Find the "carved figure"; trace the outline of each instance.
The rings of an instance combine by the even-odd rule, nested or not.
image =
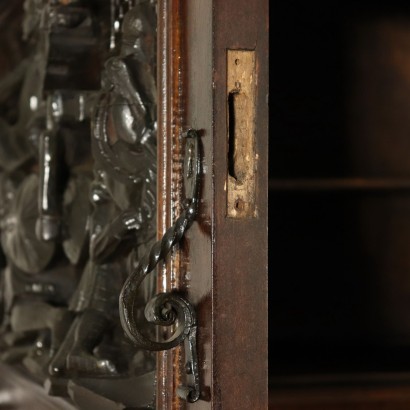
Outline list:
[[[77,316],[66,340],[50,366],[51,374],[102,376],[118,374],[118,365],[112,360],[92,354],[101,342],[108,329],[119,325],[118,298],[127,271],[127,264],[136,263],[138,246],[154,240],[155,226],[156,133],[156,93],[153,69],[148,63],[141,44],[146,47],[143,37],[154,31],[144,13],[153,11],[149,8],[134,7],[124,16],[122,45],[120,55],[107,61],[103,75],[103,89],[97,103],[92,139],[95,162],[95,179],[90,194],[94,209],[90,222],[90,261],[84,271],[80,284],[69,307]],[[153,282],[147,284],[146,293],[153,293]]]
[[[0,236],[5,258],[0,258],[1,277],[0,294],[2,325],[0,329],[0,360],[23,363],[28,370],[47,383],[49,394],[68,395],[83,408],[90,408],[87,397],[103,396],[133,408],[146,406],[153,402],[155,355],[134,348],[125,336],[119,320],[118,298],[128,273],[137,265],[141,256],[154,240],[156,232],[156,122],[155,45],[156,19],[155,2],[142,0],[112,0],[111,4],[94,0],[24,0],[23,33],[25,40],[34,46],[14,72],[0,80],[0,107],[5,106],[9,97],[19,98],[15,122],[10,114],[0,117],[0,189]],[[155,278],[145,281],[140,297],[141,308],[153,296]],[[134,383],[144,383],[144,395],[133,390]],[[77,395],[79,389],[86,389],[89,393]],[[100,61],[106,61],[102,71]]]

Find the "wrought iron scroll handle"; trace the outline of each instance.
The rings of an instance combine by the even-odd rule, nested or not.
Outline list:
[[[152,272],[160,261],[164,261],[174,246],[180,242],[195,219],[197,214],[199,189],[199,179],[201,171],[201,163],[199,139],[197,132],[191,129],[184,136],[185,143],[184,182],[185,199],[183,203],[183,211],[172,227],[168,229],[162,239],[155,243],[139,263],[137,267],[128,277],[122,289],[119,300],[121,324],[126,334],[137,347],[152,351],[168,350],[186,342],[187,366],[187,372],[192,378],[192,386],[179,388],[178,392],[181,397],[191,402],[199,400],[199,377],[196,344],[197,322],[194,308],[186,299],[176,292],[158,294],[149,301],[145,308],[145,317],[149,323],[160,326],[173,326],[173,333],[169,338],[163,341],[154,340],[141,331],[140,325],[137,320],[140,303],[138,296],[138,289],[147,275]]]

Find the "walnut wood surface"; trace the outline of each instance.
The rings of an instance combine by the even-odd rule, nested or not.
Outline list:
[[[214,271],[213,291],[214,313],[213,331],[214,343],[213,357],[217,367],[214,371],[214,395],[213,400],[215,409],[263,409],[267,407],[267,290],[267,206],[268,110],[267,102],[268,86],[268,2],[264,0],[251,2],[242,0],[230,0],[214,2],[214,85],[215,89],[214,122],[214,202],[215,222],[213,267]],[[256,100],[256,118],[255,151],[259,157],[256,180],[256,207],[259,218],[239,221],[227,218],[224,209],[226,198],[224,187],[227,164],[226,145],[226,97],[222,91],[226,80],[226,48],[255,50],[257,83]]]
[[[158,238],[161,237],[179,215],[181,200],[181,165],[183,161],[180,144],[181,128],[183,123],[182,76],[183,65],[181,0],[163,0],[158,2],[158,81],[159,87],[158,142]],[[157,409],[179,409],[182,405],[181,400],[177,397],[176,390],[180,383],[184,355],[180,348],[176,348],[170,351],[165,351],[158,354],[157,367],[157,378],[158,382]],[[180,288],[182,274],[181,267],[181,253],[176,249],[171,255],[168,262],[158,272],[158,291],[162,292]]]
[[[269,397],[269,410],[357,410],[406,410],[409,408],[410,396],[410,388],[407,386],[399,386],[373,386],[352,388],[352,387],[315,388],[291,390],[293,389],[271,391]]]
[[[161,57],[159,74],[162,93],[159,113],[160,157],[159,209],[160,233],[170,224],[179,208],[180,156],[178,134],[181,126],[201,130],[203,155],[203,175],[198,223],[192,226],[182,247],[181,256],[175,255],[164,272],[169,272],[170,283],[160,276],[160,289],[168,289],[174,286],[186,290],[188,298],[197,308],[199,326],[198,335],[199,364],[201,379],[201,401],[186,408],[205,409],[264,409],[268,406],[267,387],[267,198],[268,110],[267,103],[268,81],[268,0],[249,2],[242,0],[191,0],[187,2],[169,0],[160,2],[159,52]],[[259,157],[256,185],[256,204],[259,217],[249,220],[233,220],[226,217],[226,193],[224,189],[227,173],[227,131],[226,52],[227,48],[255,50],[258,81],[256,105],[256,152]],[[162,409],[177,409],[184,405],[174,398],[175,386],[183,376],[180,352],[162,352],[159,357],[157,406]],[[178,13],[184,24],[178,27]]]

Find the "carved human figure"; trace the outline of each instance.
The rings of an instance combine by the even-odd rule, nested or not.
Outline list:
[[[87,166],[90,170],[90,133],[81,94],[76,89],[65,93],[49,92],[49,99],[44,97],[49,48],[47,44],[52,33],[52,25],[47,26],[45,17],[50,16],[50,10],[43,0],[26,0],[25,5],[25,18],[23,22],[23,34],[26,40],[34,45],[33,50],[17,69],[17,73],[11,74],[0,82],[0,91],[19,92],[18,121],[11,126],[4,118],[0,121],[0,164],[7,172],[0,183],[5,191],[0,201],[1,243],[7,258],[8,266],[4,273],[3,322],[2,331],[4,338],[15,339],[13,335],[23,335],[26,343],[33,343],[33,339],[45,340],[34,344],[31,350],[40,361],[39,365],[47,370],[48,362],[61,344],[73,318],[73,314],[67,310],[69,300],[78,281],[77,269],[87,237],[86,220],[90,209],[87,191],[85,202],[84,195],[69,195],[73,189],[88,190],[91,178],[87,178]],[[46,180],[48,185],[52,182],[64,188],[67,178],[50,171],[50,160],[64,162],[71,175],[65,196],[66,200],[64,215],[69,225],[62,245],[68,259],[63,258],[59,243],[45,242],[38,234],[36,224],[43,209],[38,203],[56,204],[59,200],[55,195],[60,193],[50,190],[37,201],[39,191],[43,195]],[[66,147],[62,156],[48,144],[38,144],[47,128]],[[77,21],[66,19],[63,25],[76,27]],[[8,344],[24,353],[19,343]],[[35,162],[40,156],[40,168]]]
[[[1,187],[4,191],[0,196],[0,209],[1,243],[5,253],[8,265],[3,276],[5,294],[2,301],[4,314],[2,326],[2,340],[7,342],[9,348],[4,357],[27,356],[24,360],[26,365],[30,355],[35,357],[28,366],[35,373],[44,373],[50,360],[61,343],[72,319],[66,307],[77,280],[75,268],[63,261],[51,263],[55,253],[55,245],[51,243],[44,243],[37,238],[35,232],[35,222],[38,215],[37,200],[38,175],[30,174],[25,177],[23,173],[13,178],[3,175]]]
[[[156,176],[156,100],[155,69],[152,65],[155,11],[151,3],[145,3],[131,9],[123,18],[122,39],[119,55],[107,60],[103,74],[102,90],[97,103],[93,127],[92,144],[95,163],[94,180],[90,195],[94,208],[90,222],[90,260],[85,269],[80,284],[71,301],[70,308],[77,316],[64,343],[50,366],[51,375],[111,376],[123,372],[133,373],[142,363],[135,363],[122,368],[121,356],[129,354],[131,359],[135,354],[134,348],[128,350],[119,325],[118,297],[127,273],[138,258],[138,248],[147,244],[155,238]],[[122,340],[123,346],[114,358],[97,351],[106,337]],[[153,281],[147,281],[145,292],[149,296],[153,291]]]

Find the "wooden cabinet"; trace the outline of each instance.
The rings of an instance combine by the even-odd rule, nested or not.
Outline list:
[[[21,0],[0,5],[0,107],[0,241],[6,257],[0,251],[0,406],[44,408],[111,409],[266,409],[268,405],[267,229],[268,225],[268,30],[269,25],[268,0],[49,0]],[[184,189],[198,164],[184,142],[190,128],[197,131],[200,141],[200,184],[197,216],[193,205],[188,212]],[[188,392],[196,369],[199,374],[199,400],[192,404],[180,391]],[[185,347],[196,347],[199,359],[188,361]],[[197,330],[197,342],[190,345],[181,339]],[[189,320],[183,321],[174,301],[179,300]],[[171,232],[181,213],[188,216]]]

